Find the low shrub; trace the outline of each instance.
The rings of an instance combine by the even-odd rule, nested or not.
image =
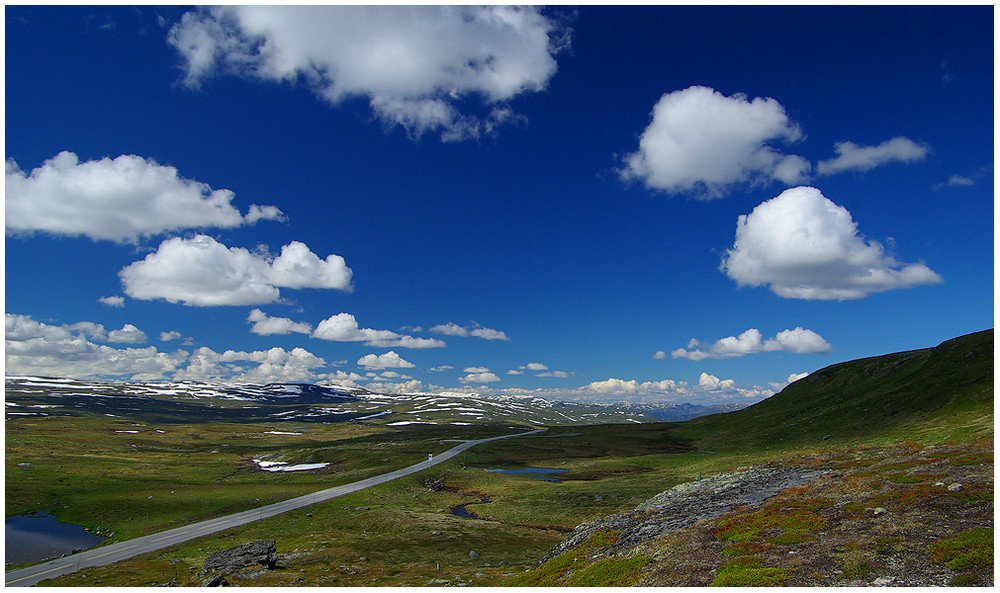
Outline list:
[[[985,568],[993,565],[993,547],[994,537],[992,528],[979,528],[960,533],[952,538],[940,541],[930,546],[929,550],[933,559],[938,562],[946,562],[949,569],[956,571]]]
[[[803,543],[807,541],[814,540],[815,536],[805,533],[784,533],[771,538],[767,540],[770,544],[777,545],[795,545]]]
[[[952,466],[969,466],[993,463],[993,452],[986,452],[988,453],[969,454],[954,458],[948,461]]]
[[[955,587],[974,586],[980,584],[980,579],[977,573],[971,572],[966,572],[954,576],[949,583],[949,585]]]
[[[586,558],[594,550],[606,547],[614,543],[620,537],[621,532],[599,532],[595,533],[586,541],[574,549],[549,560],[537,568],[511,578],[503,583],[504,586],[529,587],[562,585],[564,580],[571,571],[578,571],[586,566]]]
[[[847,565],[839,578],[842,580],[864,580],[868,578],[874,570],[875,567],[868,563],[864,562]]]
[[[790,578],[786,570],[766,567],[760,558],[752,557],[740,557],[720,566],[717,570],[715,579],[710,586],[742,587],[776,586]]]
[[[757,512],[737,516],[721,521],[713,533],[717,538],[729,540],[735,542],[746,542],[758,540],[766,529],[781,528],[787,533],[811,533],[819,531],[827,527],[828,521],[811,510],[803,510],[799,509],[783,512],[772,509],[765,509]]]
[[[771,543],[753,542],[740,542],[731,545],[722,550],[721,554],[725,556],[748,556],[763,552],[773,547]]]
[[[600,587],[619,586],[630,586],[634,585],[642,568],[652,561],[652,556],[638,556],[630,558],[610,558],[599,561],[575,572],[564,582],[568,586]]]

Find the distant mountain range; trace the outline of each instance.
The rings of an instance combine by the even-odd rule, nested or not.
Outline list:
[[[525,423],[533,425],[631,423],[686,420],[704,415],[735,410],[740,406],[704,406],[693,404],[587,404],[549,400],[538,397],[483,396],[453,393],[380,394],[363,389],[302,383],[240,384],[193,381],[114,383],[56,378],[15,376],[5,378],[6,411],[8,415],[42,416],[90,413],[133,416],[142,415],[151,420],[183,422],[188,417],[209,420],[244,422],[265,419],[313,422],[370,421],[393,426],[413,424],[444,424],[463,425],[501,423]]]

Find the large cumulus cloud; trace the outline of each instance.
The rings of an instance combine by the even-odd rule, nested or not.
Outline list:
[[[759,205],[749,215],[741,215],[738,220],[735,241],[722,260],[721,270],[741,286],[767,286],[776,294],[783,297],[811,300],[842,300],[862,298],[876,292],[942,282],[941,277],[923,263],[903,263],[886,254],[882,244],[862,238],[849,211],[826,198],[819,190],[811,187],[797,187],[786,190],[778,196]]]
[[[90,322],[56,325],[37,321],[27,315],[5,314],[5,372],[11,374],[52,376],[80,378],[112,376],[138,380],[156,380],[166,378],[187,359],[187,352],[180,350],[170,353],[160,352],[155,347],[137,348],[116,348],[95,342],[112,341],[136,342],[145,340],[145,334],[128,323],[120,330],[106,331],[102,325]]]
[[[265,253],[251,252],[243,248],[227,247],[209,236],[199,235],[189,239],[176,237],[163,241],[157,251],[119,271],[125,293],[132,298],[143,300],[161,299],[193,306],[251,305],[272,303],[281,300],[279,288],[318,288],[350,290],[352,273],[341,256],[331,254],[323,261],[303,244],[295,241],[284,246],[277,258]]]
[[[218,227],[227,228],[254,223],[261,219],[283,219],[277,207],[252,205],[245,217],[231,203],[235,193],[227,189],[214,190],[207,184],[181,177],[177,169],[133,155],[82,162],[75,153],[64,151],[29,173],[22,171],[13,159],[7,159],[5,167],[5,230],[12,233],[43,232],[58,235],[81,236],[124,243],[135,243],[142,237],[183,229]]]
[[[507,101],[522,93],[543,89],[558,67],[553,56],[565,45],[569,32],[533,7],[471,6],[223,6],[186,13],[170,31],[168,39],[185,61],[185,84],[196,88],[207,78],[222,72],[272,82],[304,82],[318,95],[334,105],[349,97],[367,97],[374,112],[388,124],[401,125],[415,136],[427,131],[440,131],[444,140],[458,140],[476,137],[513,117]],[[468,113],[470,103],[478,106],[477,113]]]
[[[702,198],[720,197],[731,184],[775,180],[790,184],[802,181],[811,169],[810,163],[800,156],[784,154],[774,145],[779,142],[788,143],[799,140],[802,135],[798,125],[790,120],[781,104],[774,99],[757,97],[751,100],[741,93],[728,97],[708,87],[694,86],[685,89],[664,94],[653,108],[651,122],[640,137],[639,150],[627,156],[621,173],[624,178],[641,180],[647,187],[672,193],[691,192]]]

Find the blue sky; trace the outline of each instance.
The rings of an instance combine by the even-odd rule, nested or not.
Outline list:
[[[917,348],[993,326],[993,7],[540,7],[244,8],[6,6],[5,372],[110,379],[334,382],[386,391],[456,391],[537,395],[584,401],[755,402],[802,375],[841,361]]]

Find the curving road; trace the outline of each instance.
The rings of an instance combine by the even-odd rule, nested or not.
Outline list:
[[[332,499],[422,471],[450,459],[474,446],[488,442],[539,433],[545,430],[541,429],[532,431],[465,442],[424,461],[395,471],[265,506],[126,541],[81,552],[65,557],[5,573],[5,586],[30,586],[40,581],[71,573],[83,568],[106,565],[224,530]]]

